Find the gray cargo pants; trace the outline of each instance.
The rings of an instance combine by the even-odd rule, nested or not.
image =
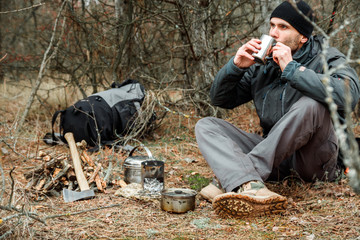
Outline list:
[[[221,119],[210,117],[199,120],[195,127],[196,138],[200,151],[225,190],[229,192],[246,182],[253,180],[263,181],[268,180],[280,180],[289,175],[294,171],[305,181],[322,180],[332,181],[336,178],[339,169],[337,165],[338,143],[328,110],[318,102],[308,97],[301,97],[290,109],[273,127],[266,138],[240,130],[233,125]]]

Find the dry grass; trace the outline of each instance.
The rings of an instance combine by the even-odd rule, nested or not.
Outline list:
[[[11,239],[360,239],[360,196],[353,193],[345,179],[335,183],[303,183],[293,178],[279,183],[267,183],[269,188],[288,197],[290,204],[285,214],[245,220],[221,219],[213,212],[211,204],[202,199],[198,196],[195,210],[184,214],[173,214],[162,211],[158,201],[149,202],[129,199],[113,195],[119,187],[108,187],[105,193],[96,193],[95,199],[64,204],[62,197],[40,195],[35,196],[24,190],[26,181],[22,174],[42,162],[34,158],[40,150],[56,153],[68,153],[68,149],[64,146],[49,147],[41,141],[41,137],[49,130],[49,114],[43,117],[32,114],[32,121],[26,123],[25,130],[18,138],[11,138],[12,129],[16,128],[16,119],[20,110],[19,102],[12,102],[2,97],[0,137],[3,141],[0,146],[10,152],[1,156],[1,164],[5,173],[6,185],[4,196],[0,201],[0,205],[7,206],[11,193],[11,180],[9,173],[14,166],[14,191],[11,205],[35,214],[47,224],[24,216],[13,218],[0,224],[0,236],[11,229],[13,233],[7,237]],[[186,118],[181,115],[168,113],[160,128],[148,138],[142,141],[152,152],[155,157],[166,162],[166,186],[189,188],[188,178],[193,171],[206,178],[212,178],[212,173],[198,150],[193,131],[197,118]],[[259,130],[254,110],[248,105],[238,109],[228,120],[235,123],[244,129],[255,132]],[[101,153],[102,165],[108,167],[108,159],[112,159],[115,168],[114,177],[122,177],[121,165],[127,156],[127,153],[106,151]],[[1,219],[16,213],[12,211],[0,210]],[[184,159],[196,160],[190,163]]]

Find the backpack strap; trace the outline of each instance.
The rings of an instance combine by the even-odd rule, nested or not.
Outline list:
[[[52,141],[52,145],[53,145],[57,144],[57,140],[58,141],[62,139],[62,125],[61,122],[59,126],[60,132],[60,136],[56,138],[54,130],[54,125],[59,114],[61,114],[65,111],[63,110],[59,110],[57,111],[53,114],[51,125],[52,131],[51,135]],[[60,139],[58,138],[60,137]]]

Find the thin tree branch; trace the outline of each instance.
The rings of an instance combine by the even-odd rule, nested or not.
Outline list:
[[[42,81],[42,79],[48,63],[50,62],[52,57],[54,56],[53,54],[48,58],[49,53],[52,48],[54,44],[55,37],[59,19],[61,15],[63,9],[67,1],[64,1],[60,8],[58,12],[57,18],[56,18],[51,39],[48,47],[44,55],[40,68],[37,80],[35,85],[33,88],[27,104],[24,112],[21,118],[18,126],[17,133],[19,133],[22,128],[22,127],[29,112],[35,97],[40,86]],[[63,23],[64,25],[66,19],[64,16],[64,19]],[[56,54],[56,51],[52,52]],[[57,49],[56,46],[55,49]]]
[[[332,14],[330,20],[329,26],[327,30],[327,34],[330,34],[332,32],[335,19],[335,17],[337,14],[337,10],[339,3],[340,5],[341,0],[335,0],[334,3]]]
[[[5,177],[4,172],[0,161],[0,170],[2,178],[2,188],[0,196],[0,204],[1,204],[5,191]]]
[[[185,34],[189,44],[191,52],[193,56],[194,60],[198,60],[198,57],[195,52],[194,47],[192,42],[187,28],[186,25],[183,14],[181,7],[182,7],[179,2],[178,0],[176,3],[178,10],[181,21],[185,32]]]
[[[0,139],[0,142],[2,142],[12,151],[18,156],[20,156],[24,159],[26,159],[26,157],[20,153],[16,151],[13,147],[11,147],[9,143],[7,143],[4,139]]]
[[[9,200],[8,205],[9,208],[11,205],[12,200],[14,192],[14,187],[15,183],[13,178],[12,173],[14,171],[15,167],[13,167],[10,171],[9,176],[10,174],[11,184],[11,191]]]
[[[14,10],[2,12],[0,12],[0,14],[16,13],[23,11],[24,11],[38,7],[43,6],[41,5],[45,5],[45,3],[38,3],[40,4],[36,4],[25,8]]]
[[[0,60],[1,63],[7,56],[7,53],[5,53],[5,54]]]

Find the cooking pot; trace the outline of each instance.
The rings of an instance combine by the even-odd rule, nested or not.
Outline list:
[[[136,146],[130,151],[129,155],[125,160],[123,164],[124,176],[124,181],[129,184],[132,183],[137,183],[141,184],[142,183],[141,170],[141,163],[145,161],[151,160],[155,160],[154,159],[150,151],[147,147],[143,146],[142,146],[145,150],[147,154],[147,156],[132,156],[136,149],[141,146]]]
[[[196,191],[190,189],[176,188],[170,188],[168,189],[164,189],[161,193],[161,209],[169,212],[178,213],[184,213],[191,210],[191,211],[195,209],[195,200],[197,193]]]
[[[164,162],[162,161],[154,160],[151,160],[147,161],[143,161],[141,164],[141,178],[142,186],[144,191],[147,192],[155,194],[160,195],[160,194],[164,187]]]

